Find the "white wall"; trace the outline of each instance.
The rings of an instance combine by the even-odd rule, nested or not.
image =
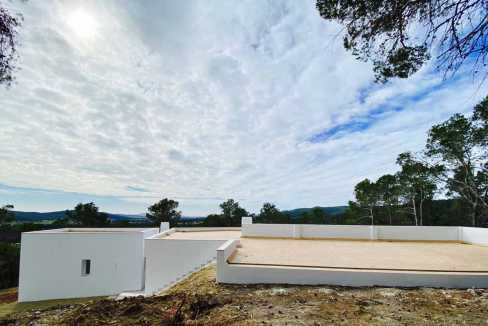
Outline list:
[[[243,224],[241,227],[242,236],[245,237],[293,237],[294,231],[294,225],[290,224]]]
[[[488,228],[465,227],[464,227],[462,227],[461,234],[462,239],[461,240],[467,243],[473,244],[488,245]]]
[[[227,262],[228,258],[233,254],[240,244],[240,240],[228,240],[221,245],[217,250],[217,273],[216,277],[218,283],[233,283],[232,280],[234,280],[233,271],[231,271]]]
[[[157,233],[156,229],[152,230],[125,232],[32,232],[22,233],[19,282],[19,302],[64,298],[83,297],[118,294],[123,291],[139,290],[143,287],[144,237]],[[86,276],[81,275],[81,259],[91,259],[91,274]]]
[[[461,232],[463,227],[421,226],[386,226],[354,225],[333,225],[285,224],[242,224],[242,237],[267,237],[290,238],[311,238],[338,239],[342,238],[347,239],[364,239],[387,240],[415,240],[438,241],[462,241]],[[475,232],[468,232],[474,236]],[[480,234],[484,233],[481,231],[476,231]],[[476,228],[467,228],[471,229],[481,230]]]
[[[375,226],[375,228],[377,239],[384,240],[415,240],[438,241],[459,241],[459,232],[460,227],[452,226]]]
[[[219,273],[217,279],[219,283],[244,284],[289,284],[316,285],[321,284],[347,286],[380,286],[403,287],[430,287],[453,288],[488,288],[488,278],[486,274],[476,273],[455,273],[429,272],[377,271],[342,270],[313,268],[298,268],[278,266],[234,265],[225,264],[218,271],[226,270],[223,274]]]
[[[241,229],[242,229],[242,237],[261,237],[284,238],[338,238],[361,239],[370,239],[371,235],[371,226],[363,225],[320,225],[298,224],[244,224]]]
[[[199,269],[203,266],[214,260],[216,256],[216,249],[226,241],[224,240],[194,240],[172,239],[163,239],[154,238],[145,240],[146,274],[145,294],[151,294],[165,288],[191,273]]]
[[[299,225],[301,230],[300,234],[302,238],[337,238],[360,239],[369,239],[371,235],[371,226],[363,225]]]

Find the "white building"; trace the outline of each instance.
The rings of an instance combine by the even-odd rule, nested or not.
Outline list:
[[[163,223],[161,229],[71,228],[22,233],[19,286],[19,301],[26,301],[111,295],[153,294],[177,282],[217,258],[217,281],[224,283],[246,283],[329,284],[355,286],[419,286],[460,288],[488,287],[488,229],[463,227],[397,226],[252,224],[252,219],[246,218],[242,220],[242,228],[170,228]]]
[[[28,232],[22,234],[20,263],[19,286],[19,302],[62,298],[83,297],[117,294],[124,291],[130,291],[141,290],[144,286],[144,239],[158,233],[158,229],[76,228],[68,228],[42,231]]]
[[[240,238],[240,228],[182,228],[169,230],[168,223],[163,223],[161,232],[156,228],[70,228],[22,233],[19,284],[19,302],[55,299],[112,295],[129,292],[136,294],[151,294],[167,287],[212,261],[216,258],[216,249],[228,240]]]

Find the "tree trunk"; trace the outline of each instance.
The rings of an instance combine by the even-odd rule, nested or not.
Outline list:
[[[422,198],[419,205],[419,210],[420,222],[421,227],[423,224],[423,204],[424,200]]]
[[[476,225],[476,213],[478,204],[476,200],[473,204],[472,210],[473,208],[472,215],[472,226],[475,227]]]
[[[371,225],[374,225],[374,218],[373,211],[373,207],[370,207],[370,211]]]
[[[390,205],[387,205],[387,209],[389,217],[389,222],[391,226],[392,224],[392,218],[391,209]]]
[[[414,215],[415,225],[417,226],[418,224],[417,213],[415,199],[416,198],[412,197],[413,214]]]

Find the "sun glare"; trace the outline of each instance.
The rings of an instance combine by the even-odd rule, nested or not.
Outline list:
[[[84,38],[89,38],[93,37],[96,33],[97,27],[97,23],[93,16],[80,9],[73,12],[68,18],[68,23],[70,27],[79,37]]]

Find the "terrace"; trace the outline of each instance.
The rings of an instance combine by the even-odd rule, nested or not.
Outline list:
[[[460,272],[468,273],[475,272],[488,272],[488,247],[484,246],[450,242],[443,242],[360,240],[332,240],[260,239],[255,238],[249,239],[244,238],[240,240],[240,245],[228,260],[230,264],[271,266],[306,267],[311,267],[335,269],[347,269],[370,270]]]
[[[463,227],[397,226],[289,225],[252,224],[242,224],[242,239],[228,241],[217,250],[217,280],[221,283],[255,284],[260,283],[323,284],[353,286],[446,287],[455,288],[488,287],[488,229]]]

